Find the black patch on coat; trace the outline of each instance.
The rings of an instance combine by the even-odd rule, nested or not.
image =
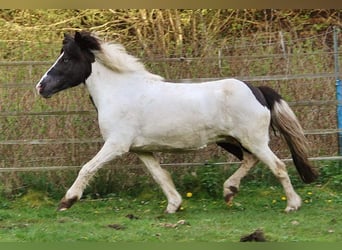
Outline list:
[[[268,107],[267,102],[264,96],[262,91],[258,88],[260,87],[255,87],[252,85],[248,83],[244,82],[250,89],[256,98],[259,102],[261,104]]]
[[[258,88],[263,95],[269,109],[272,110],[273,107],[276,102],[278,102],[279,103],[282,99],[281,95],[276,92],[276,91],[269,87],[265,86],[259,86]]]
[[[261,105],[268,107],[269,110],[271,110],[276,102],[278,102],[279,103],[282,98],[281,95],[271,88],[266,86],[261,86],[255,87],[252,85],[248,83],[244,82],[251,90],[254,95]]]
[[[216,144],[221,147],[238,158],[240,161],[243,160],[243,152],[241,146],[230,143],[220,142]]]
[[[227,137],[226,140],[227,141],[217,142],[217,145],[221,147],[238,158],[241,162],[243,159],[243,153],[244,151],[250,153],[251,153],[249,150],[242,146],[240,142],[234,138],[232,137]]]

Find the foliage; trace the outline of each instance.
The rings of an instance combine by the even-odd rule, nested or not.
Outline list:
[[[40,191],[29,189],[27,193],[21,197],[20,198],[19,202],[21,202],[27,206],[31,207],[32,208],[39,208],[44,205],[46,205],[53,204],[52,200],[49,198],[47,193],[42,193],[44,192]]]
[[[85,29],[95,32],[111,40],[115,40],[136,51],[141,51],[140,56],[149,57],[165,57],[184,56],[188,57],[207,56],[217,47],[229,43],[233,43],[238,39],[249,37],[253,38],[254,34],[260,33],[269,34],[270,38],[279,31],[289,32],[296,37],[325,33],[334,25],[340,25],[341,11],[333,9],[323,10],[285,10],[267,9],[263,10],[205,9],[184,10],[170,9],[161,10],[155,9],[129,9],[123,10],[115,9],[101,10],[97,9],[79,10],[70,9],[66,10],[47,10],[37,9],[21,10],[0,10],[0,36],[13,49],[2,56],[10,60],[20,60],[19,56],[27,58],[33,52],[36,58],[46,59],[46,54],[35,50],[35,46],[39,43],[43,46],[42,42],[53,44],[61,38],[63,33],[81,29]],[[24,54],[15,54],[21,45],[27,46]],[[23,43],[12,43],[15,41]]]
[[[320,178],[321,182],[332,187],[336,188],[336,190],[342,190],[342,168],[341,161],[328,161],[323,163],[320,168],[320,174],[321,174]]]
[[[225,177],[222,171],[215,166],[213,165],[208,164],[204,166],[199,168],[197,172],[198,172],[198,178],[200,182],[200,187],[203,192],[206,192],[209,197],[216,197],[214,198],[222,197],[222,192],[223,184]]]

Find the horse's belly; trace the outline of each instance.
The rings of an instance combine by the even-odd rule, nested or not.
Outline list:
[[[171,136],[166,135],[158,137],[138,137],[134,142],[131,147],[131,151],[142,152],[148,151],[149,152],[177,152],[198,150],[199,149],[204,148],[209,144],[216,142],[223,141],[226,135],[222,136],[218,134],[206,133],[202,133],[194,134],[190,133],[188,134],[184,134],[181,136],[177,135]]]
[[[140,146],[132,146],[130,150],[132,152],[182,152],[198,150],[198,149],[206,147],[206,145],[202,145],[202,147],[178,147],[171,145],[142,145]]]

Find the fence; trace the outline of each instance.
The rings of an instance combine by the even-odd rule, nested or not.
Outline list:
[[[73,169],[78,168],[92,157],[101,147],[102,141],[98,129],[95,111],[89,101],[84,86],[69,90],[48,100],[44,100],[38,97],[34,89],[35,83],[53,61],[26,62],[0,62],[1,81],[0,88],[1,103],[0,108],[1,129],[0,142],[0,173],[9,173],[27,171],[49,171]],[[337,125],[336,109],[340,102],[336,100],[335,82],[340,75],[333,62],[338,62],[340,53],[329,49],[318,51],[301,51],[291,52],[291,47],[280,40],[281,53],[270,54],[265,50],[263,55],[229,55],[229,48],[219,48],[216,57],[200,58],[171,58],[143,60],[152,72],[161,73],[177,82],[205,81],[234,76],[239,79],[258,85],[268,85],[280,92],[293,108],[305,130],[306,135],[311,143],[311,160],[340,160],[338,136],[342,131]],[[159,156],[163,166],[193,166],[204,165],[208,159],[216,159],[215,165],[225,165],[238,163],[232,156],[222,155],[222,150],[214,146],[190,154],[182,155],[164,154]],[[289,152],[280,138],[274,135],[271,130],[271,147],[284,161],[291,161]],[[131,167],[141,165],[134,156],[129,154],[107,166],[126,165]]]

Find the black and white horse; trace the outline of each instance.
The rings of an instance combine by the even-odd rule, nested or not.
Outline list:
[[[105,42],[88,32],[76,32],[74,36],[65,35],[61,53],[56,61],[40,80],[36,87],[39,94],[47,98],[62,90],[85,83],[97,109],[100,129],[105,142],[102,148],[80,171],[77,178],[60,203],[59,210],[67,209],[80,199],[86,186],[95,173],[107,162],[128,152],[136,153],[165,193],[168,201],[166,212],[173,213],[177,211],[182,201],[181,195],[177,192],[169,173],[160,167],[158,160],[153,156],[153,152],[197,150],[211,143],[216,143],[242,160],[242,166],[224,183],[223,192],[226,202],[230,202],[239,189],[240,181],[259,160],[265,163],[279,180],[283,187],[287,198],[286,212],[296,210],[301,206],[301,198],[294,190],[286,170],[286,165],[269,149],[269,128],[271,124],[278,129],[285,139],[290,149],[296,167],[303,181],[310,184],[318,175],[308,161],[306,140],[299,122],[291,109],[278,93],[267,87],[254,87],[236,79],[227,79],[203,83],[183,84],[164,81],[162,77],[148,72],[138,59],[128,54],[121,45]]]

